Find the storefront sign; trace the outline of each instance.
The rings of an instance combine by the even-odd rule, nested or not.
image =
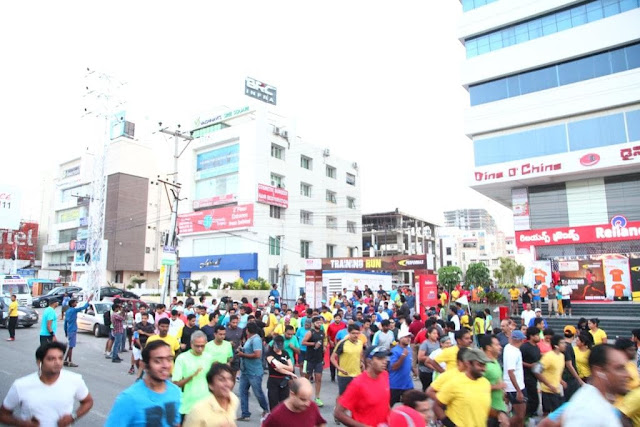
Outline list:
[[[216,196],[192,201],[192,206],[194,210],[199,209],[218,206],[225,205],[237,202],[237,195],[233,194],[229,194],[221,196]]]
[[[254,208],[253,204],[233,206],[195,212],[178,216],[178,225],[179,234],[185,234],[205,232],[239,228],[245,228],[253,226],[253,214]]]
[[[55,252],[68,251],[70,247],[70,242],[65,242],[67,243],[63,243],[46,245],[43,247],[43,251],[46,252]]]
[[[196,164],[196,170],[195,179],[199,180],[237,172],[238,172],[239,156],[239,144],[236,144],[216,149],[201,153],[197,155]]]
[[[85,240],[72,240],[69,244],[69,249],[73,251],[85,251],[87,248],[87,241]]]
[[[0,229],[0,253],[4,259],[10,259],[15,253],[15,249],[17,249],[18,260],[35,260],[37,248],[39,224],[31,222],[22,222],[17,230]]]
[[[640,240],[640,221],[629,222],[624,226],[613,226],[609,224],[586,226],[531,230],[529,231],[516,231],[516,246],[519,248],[528,248],[531,246],[544,246],[585,243],[589,243],[613,241]]]
[[[635,146],[633,147],[620,149],[620,156],[623,161],[640,160],[640,144],[639,146]]]
[[[288,208],[288,191],[284,189],[262,184],[258,184],[258,202],[266,204],[283,208]]]
[[[306,259],[304,260],[304,264],[305,270],[321,270],[322,268],[322,259],[316,258],[314,259]]]
[[[427,266],[426,255],[400,255],[396,256],[373,257],[353,258],[322,258],[322,270],[381,270],[386,271],[409,270],[425,270]]]
[[[63,174],[63,178],[67,178],[73,176],[75,176],[80,174],[80,167],[79,165],[77,166],[64,170]]]
[[[264,102],[271,104],[276,105],[277,97],[277,90],[275,87],[249,77],[245,78],[245,93],[246,95]]]
[[[194,122],[195,129],[213,125],[214,124],[240,116],[251,112],[249,105],[238,109],[228,111],[224,113],[211,116],[203,119],[197,118]]]

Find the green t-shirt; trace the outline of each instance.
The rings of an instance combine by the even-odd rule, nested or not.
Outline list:
[[[493,362],[486,364],[486,368],[485,370],[484,377],[489,381],[492,386],[499,383],[499,382],[503,381],[503,373],[501,368],[498,362],[494,360]],[[503,390],[491,390],[491,408],[500,411],[507,411],[507,408],[503,398]]]
[[[294,356],[295,354],[293,350],[290,346],[292,343],[295,348],[300,349],[300,345],[296,336],[294,335],[290,338],[292,339],[286,339],[285,337],[284,344],[284,350],[286,351],[290,358],[293,364],[295,362],[295,358]],[[269,344],[270,347],[273,347],[273,339]]]
[[[232,347],[231,342],[224,340],[221,345],[217,345],[214,339],[206,344],[205,348],[205,352],[209,355],[211,359],[211,363],[217,362],[225,364],[228,363],[229,358],[233,358],[233,351]]]
[[[211,395],[206,378],[207,373],[212,365],[211,355],[205,352],[200,356],[196,356],[191,349],[190,351],[181,354],[177,357],[173,371],[172,378],[173,381],[179,381],[192,375],[198,368],[202,368],[199,374],[184,385],[180,406],[180,414],[188,414],[193,406],[199,401],[208,397]]]

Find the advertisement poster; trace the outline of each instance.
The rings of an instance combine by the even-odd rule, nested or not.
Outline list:
[[[524,279],[524,284],[531,286],[536,283],[550,285],[551,283],[551,262],[548,260],[539,260],[537,261],[531,261],[525,271]]]
[[[17,249],[18,260],[35,260],[37,249],[39,224],[31,222],[21,222],[18,229],[0,229],[0,258],[11,259]]]
[[[263,184],[258,184],[258,197],[257,202],[284,208],[288,208],[288,191],[282,188],[280,188]]]
[[[238,172],[239,158],[239,144],[235,144],[230,146],[208,151],[197,155],[196,164],[196,174],[195,179],[199,180],[227,174]]]
[[[568,284],[573,290],[571,296],[571,300],[602,300],[606,299],[605,292],[605,280],[601,261],[591,260],[575,260],[573,261],[564,261],[558,262],[558,269],[560,276],[560,281],[563,285]]]
[[[17,188],[3,184],[0,187],[0,229],[17,230],[20,226],[20,218],[21,220],[20,207],[21,193]]]
[[[631,281],[632,293],[634,297],[634,300],[640,300],[640,258],[633,258],[629,260],[630,264],[630,273]]]
[[[253,204],[231,206],[179,215],[177,223],[179,234],[185,234],[239,228],[244,228],[253,226],[253,218],[254,208]]]
[[[512,191],[512,205],[514,225],[514,231],[530,230],[530,218],[528,196],[527,188],[514,188]]]
[[[319,308],[322,303],[322,288],[323,284],[322,279],[322,270],[305,270],[305,287],[306,301],[310,308]]]
[[[418,278],[417,297],[419,305],[419,312],[424,321],[426,319],[426,310],[431,307],[436,307],[439,302],[437,288],[437,276],[434,274],[428,274],[420,274]]]
[[[615,300],[619,301],[622,300],[626,301],[631,299],[631,282],[629,260],[626,258],[622,259],[606,259],[603,261],[606,290],[607,299]]]

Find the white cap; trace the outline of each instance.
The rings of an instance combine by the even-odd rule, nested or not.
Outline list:
[[[540,312],[543,311],[539,308],[537,308],[533,311],[536,312]]]
[[[409,336],[413,337],[413,334],[411,332],[404,330],[406,331],[400,331],[398,335],[398,339],[400,339]]]
[[[269,299],[270,300],[275,300],[275,297],[274,296],[270,296]]]

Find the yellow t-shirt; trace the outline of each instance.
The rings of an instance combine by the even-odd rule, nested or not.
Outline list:
[[[269,313],[269,326],[265,326],[263,329],[266,337],[270,336],[273,332],[276,327],[278,322],[276,317],[273,313]]]
[[[168,335],[163,338],[156,334],[148,338],[146,344],[147,345],[151,342],[158,340],[164,341],[166,343],[171,347],[171,351],[173,356],[175,356],[175,352],[179,350],[180,346],[179,342],[174,336]]]
[[[457,355],[459,350],[459,346],[453,346],[443,350],[438,354],[434,360],[438,363],[446,363],[446,370],[457,369]]]
[[[454,300],[458,299],[460,295],[460,291],[459,291],[456,289],[454,289],[451,293],[452,300]]]
[[[632,420],[633,426],[640,426],[640,388],[636,388],[628,393],[620,400],[615,403],[615,405],[621,412]]]
[[[574,351],[576,360],[576,364],[578,375],[582,378],[591,377],[591,372],[590,367],[588,363],[588,359],[590,354],[590,350],[585,348],[585,351],[581,351],[578,347],[574,347]]]
[[[201,314],[199,318],[199,320],[198,325],[200,329],[205,326],[208,325],[209,321],[209,317],[207,313],[207,315],[203,315]]]
[[[324,313],[321,313],[321,315],[325,320],[328,324],[329,323],[333,320],[333,316],[331,312],[328,311]]]
[[[18,317],[18,304],[17,299],[16,301],[12,301],[9,305],[9,317]]]
[[[510,289],[509,292],[511,300],[513,301],[517,300],[520,294],[520,291],[516,288],[512,289]]]
[[[465,327],[469,329],[470,329],[470,322],[469,315],[465,314],[460,317],[460,321],[461,327]]]
[[[628,371],[630,375],[629,386],[629,390],[637,389],[640,385],[640,376],[635,362],[633,361],[629,361],[626,365],[627,371]]]
[[[589,331],[592,336],[594,341],[594,345],[598,345],[603,343],[603,340],[606,340],[607,338],[606,332],[601,329],[597,329],[595,332],[592,330]]]
[[[436,392],[442,389],[443,386],[450,380],[454,378],[458,375],[466,375],[462,373],[456,367],[452,369],[448,369],[443,373],[439,375],[432,381],[431,386]]]
[[[480,317],[476,317],[474,321],[473,333],[476,335],[485,333],[485,319],[484,319]]]
[[[552,385],[556,387],[556,389],[552,390],[543,383],[540,383],[541,391],[547,393],[552,393],[557,394],[561,383],[562,372],[563,372],[565,365],[565,358],[563,353],[556,354],[555,351],[549,351],[542,356],[541,363],[544,369],[541,375]]]
[[[486,427],[491,407],[491,386],[488,380],[483,377],[476,380],[470,379],[465,373],[455,378],[455,381],[448,381],[436,395],[438,401],[447,406],[445,413],[450,420],[457,426],[472,427]]]
[[[348,339],[345,338],[336,345],[334,353],[338,355],[339,366],[347,372],[346,375],[338,371],[338,376],[343,377],[355,377],[361,374],[361,357],[363,350],[362,342],[359,339],[355,344]]]
[[[212,395],[209,397],[200,401],[194,405],[184,421],[183,427],[199,427],[203,426],[212,427],[219,427],[235,425],[237,416],[236,413],[240,403],[239,399],[234,393],[230,393],[230,402],[226,410],[219,405],[216,398]]]

